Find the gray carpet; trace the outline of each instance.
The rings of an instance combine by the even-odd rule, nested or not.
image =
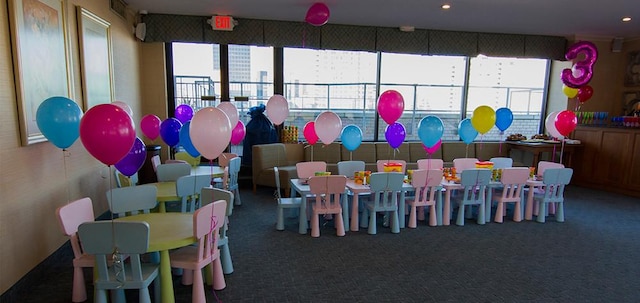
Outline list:
[[[391,234],[389,229],[379,226],[377,235],[368,235],[366,231],[350,232],[344,237],[337,237],[330,221],[326,224],[318,238],[298,234],[296,219],[288,219],[285,231],[275,231],[275,204],[271,189],[262,188],[254,195],[248,188],[241,191],[243,205],[235,208],[231,221],[229,235],[235,273],[226,276],[227,288],[214,293],[207,287],[207,302],[347,302],[640,302],[640,288],[637,281],[640,271],[640,199],[572,186],[567,188],[565,205],[566,223],[557,223],[551,216],[545,224],[529,221],[515,223],[506,218],[504,224],[491,223],[481,226],[469,219],[464,226],[429,227],[420,221],[417,229],[403,229],[400,234]],[[0,302],[70,302],[72,277],[71,250],[68,243],[0,297]],[[191,302],[191,288],[180,284],[178,277],[174,277],[177,302]],[[91,297],[90,271],[86,271],[88,291]],[[136,293],[129,291],[129,302],[136,302]]]

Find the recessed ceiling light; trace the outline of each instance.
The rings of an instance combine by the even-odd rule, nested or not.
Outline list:
[[[451,7],[451,5],[449,4],[444,4],[440,7],[445,10],[452,8]]]
[[[632,18],[630,17],[623,17],[622,20],[624,22],[628,22],[632,20]]]

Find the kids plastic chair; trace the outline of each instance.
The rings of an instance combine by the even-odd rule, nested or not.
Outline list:
[[[297,176],[301,179],[307,179],[315,175],[315,172],[326,172],[327,168],[326,162],[322,161],[313,161],[309,162],[300,162],[296,164]]]
[[[471,216],[472,207],[477,205],[478,213],[477,223],[481,225],[485,225],[485,207],[487,191],[487,185],[489,184],[491,177],[491,171],[487,169],[474,169],[476,168],[463,170],[461,174],[461,184],[463,187],[463,195],[457,197],[458,205],[458,213],[456,223],[459,226],[464,226],[465,217],[465,208],[468,208],[468,215]]]
[[[573,172],[573,169],[569,168],[550,168],[545,170],[543,175],[544,193],[540,194],[534,194],[534,203],[537,203],[539,211],[537,218],[537,222],[541,223],[545,223],[546,215],[546,205],[552,203],[557,204],[555,216],[557,222],[565,222],[564,209],[564,192],[565,186],[569,184],[571,180]]]
[[[503,218],[506,213],[506,203],[514,203],[514,210],[513,221],[518,222],[522,221],[522,203],[525,184],[529,177],[529,169],[525,167],[514,167],[510,168],[503,168],[500,182],[502,183],[502,191],[501,195],[494,195],[495,200],[497,203],[496,214],[495,212],[494,222],[503,223]]]
[[[415,196],[406,199],[406,202],[410,209],[409,219],[407,227],[412,228],[417,228],[417,223],[418,213],[421,212],[424,218],[425,207],[429,207],[429,226],[437,226],[436,205],[436,200],[441,194],[442,171],[439,169],[432,169],[428,170],[424,169],[413,170],[411,184],[415,189]]]
[[[220,255],[223,272],[225,274],[231,274],[234,270],[229,247],[229,239],[227,233],[228,229],[229,217],[231,216],[233,207],[233,193],[229,191],[217,188],[212,188],[211,187],[202,189],[201,203],[203,206],[215,202],[213,201],[223,200],[227,202],[227,207],[226,211],[225,224],[220,228],[218,236],[218,247],[220,250]]]
[[[319,215],[334,215],[334,220],[337,236],[345,236],[345,228],[342,213],[342,200],[346,190],[346,184],[347,178],[344,176],[337,175],[333,176],[326,176],[310,177],[309,184],[311,193],[315,195],[315,200],[312,204],[311,211],[311,237],[320,237]]]
[[[300,209],[303,198],[299,197],[291,198],[283,198],[281,195],[281,191],[279,171],[278,167],[274,167],[274,174],[276,186],[275,197],[278,203],[277,208],[277,218],[276,229],[281,231],[285,229],[284,222],[284,209]]]
[[[361,215],[360,226],[364,228],[368,227],[368,234],[377,234],[377,225],[376,212],[391,212],[390,225],[392,233],[400,233],[400,227],[398,213],[398,198],[402,190],[404,174],[396,172],[379,172],[371,174],[370,185],[371,193],[373,198],[365,204],[365,207]]]

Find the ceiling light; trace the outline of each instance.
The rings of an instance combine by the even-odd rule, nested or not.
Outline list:
[[[444,4],[440,7],[445,10],[452,8],[451,7],[451,5],[449,4]]]
[[[624,22],[628,22],[632,20],[632,18],[630,17],[623,17],[622,20]]]

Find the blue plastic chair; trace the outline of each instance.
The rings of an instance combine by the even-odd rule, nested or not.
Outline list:
[[[176,182],[176,195],[181,198],[181,212],[194,212],[200,199],[202,189],[206,187],[210,187],[210,176],[205,176],[190,175],[184,176],[178,178]]]
[[[187,163],[164,163],[166,164],[161,164],[157,166],[156,170],[157,178],[158,182],[176,181],[179,177],[191,175],[191,166]]]
[[[78,233],[85,252],[95,256],[97,274],[94,278],[94,303],[107,303],[107,290],[139,289],[139,303],[151,303],[148,286],[154,281],[154,289],[159,290],[160,285],[158,277],[159,269],[159,264],[142,263],[140,255],[147,252],[149,241],[149,225],[145,222],[126,222],[98,221],[82,223],[78,228]],[[108,264],[109,256],[115,256],[112,264]],[[128,262],[123,262],[126,256],[130,258]],[[159,295],[157,295],[155,300],[159,302]],[[157,290],[154,294],[159,294]]]
[[[276,229],[281,231],[285,229],[284,222],[284,209],[290,209],[299,210],[300,209],[303,198],[299,197],[290,198],[283,198],[281,195],[280,176],[278,167],[274,167],[274,174],[276,186],[275,197],[278,203],[277,208],[277,216]]]
[[[157,188],[152,185],[141,185],[139,186],[125,187],[108,190],[106,194],[107,196],[110,211],[114,214],[117,214],[119,218],[128,215],[135,215],[141,213],[149,213],[157,204]]]
[[[468,208],[467,216],[471,217],[472,209],[473,206],[477,206],[478,210],[478,214],[477,223],[481,225],[485,224],[485,203],[491,203],[486,201],[487,191],[487,185],[489,184],[491,177],[491,171],[487,169],[464,169],[461,174],[461,184],[463,187],[463,195],[457,197],[459,206],[456,225],[460,226],[464,226],[465,217],[465,208]]]
[[[539,206],[539,210],[536,222],[545,223],[547,204],[556,203],[556,211],[555,216],[557,222],[565,222],[564,211],[564,192],[565,186],[569,184],[571,180],[573,172],[573,169],[569,168],[549,168],[544,171],[543,175],[544,193],[540,194],[534,193],[534,203],[538,203]]]
[[[392,233],[400,233],[400,228],[398,210],[398,201],[405,202],[398,197],[402,194],[402,189],[404,176],[402,173],[394,172],[380,172],[371,174],[370,184],[372,199],[366,203],[361,216],[361,227],[366,228],[368,223],[368,234],[377,234],[377,227],[376,212],[391,212],[390,225]]]

